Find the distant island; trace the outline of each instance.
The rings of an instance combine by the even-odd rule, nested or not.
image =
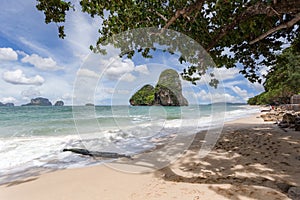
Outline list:
[[[64,106],[64,102],[62,101],[55,101],[57,102],[53,105],[56,106]]]
[[[31,102],[26,104],[21,105],[23,106],[52,106],[52,104],[49,100],[49,99],[41,97],[36,97],[38,98],[31,99]],[[64,102],[62,101],[58,101],[53,105],[56,106],[64,106]]]
[[[26,104],[21,105],[23,106],[52,106],[52,104],[47,98],[39,97],[38,98],[32,99],[31,98],[31,102]]]
[[[188,106],[188,102],[186,98],[182,95],[182,87],[179,75],[176,71],[171,69],[168,69],[163,71],[160,75],[158,82],[154,88],[152,85],[146,84],[132,96],[129,101],[130,105],[135,106],[150,106],[154,105],[171,106]]]
[[[13,107],[15,105],[12,103],[5,103],[5,104],[1,102],[0,103],[1,108],[2,106],[9,107]]]

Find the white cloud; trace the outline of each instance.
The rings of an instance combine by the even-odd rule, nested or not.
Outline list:
[[[249,97],[253,96],[253,94],[248,92],[246,89],[241,89],[240,87],[232,85],[226,88],[229,88],[230,90],[224,91],[225,92],[219,91],[215,91],[214,93],[214,90],[208,92],[204,90],[199,91],[198,93],[194,93],[194,97],[195,97],[200,101],[198,102],[214,103],[221,102],[240,103],[245,103],[248,99]],[[232,90],[232,92],[230,91],[231,89]]]
[[[135,65],[132,60],[128,59],[122,59],[118,56],[114,56],[107,59],[105,59],[101,60],[99,64],[96,66],[100,66],[99,70],[100,68],[99,74],[103,74],[103,78],[104,77],[112,81],[122,81],[131,82],[137,79],[136,78],[136,77],[130,73],[136,71],[135,69],[136,69]],[[87,69],[81,69],[84,73],[89,75],[91,78],[91,76],[95,76],[97,73]],[[146,66],[146,68],[142,66],[137,69],[144,72],[143,73],[147,72],[144,70],[148,68]],[[97,78],[99,78],[99,75],[97,75]],[[89,73],[86,72],[90,71],[89,72]]]
[[[100,76],[100,75],[93,71],[88,69],[79,69],[77,72],[77,76],[81,76],[93,78],[97,78],[97,80]]]
[[[227,55],[230,59],[231,58],[235,56],[234,52],[231,51],[231,48],[225,47],[223,52],[221,53],[222,57],[223,55]]]
[[[215,92],[207,92],[204,90],[202,90],[198,93],[193,94],[199,99],[200,99],[200,102],[216,103],[221,102],[233,102],[231,103],[241,102],[239,98],[231,95],[227,93]]]
[[[217,68],[209,69],[206,73],[206,74],[202,76],[199,82],[199,84],[207,84],[211,81],[212,77],[209,75],[210,73],[214,74],[214,75],[213,79],[214,78],[221,82],[220,83],[220,86],[222,86],[221,84],[224,80],[225,81],[234,79],[241,74],[239,74],[239,69],[235,68],[229,68],[229,69],[222,67],[224,68]]]
[[[129,73],[127,73],[120,78],[121,81],[132,82],[137,79],[136,78],[136,77]]]
[[[62,99],[65,100],[71,100],[73,96],[73,95],[69,93],[65,93],[64,95],[63,93]]]
[[[28,55],[23,51],[17,50],[16,50],[16,53],[21,56],[23,57]]]
[[[223,86],[225,88],[230,88],[237,85],[243,85],[248,84],[248,82],[245,78],[244,80],[232,81],[226,82],[224,83],[223,81],[223,85],[220,86]]]
[[[247,90],[244,90],[240,88],[237,86],[232,86],[231,89],[244,100],[247,100],[249,98],[249,94],[248,94]]]
[[[21,36],[17,39],[19,40],[18,42],[22,43],[26,46],[31,48],[32,49],[36,52],[42,53],[40,54],[50,55],[50,53],[44,45],[36,41],[31,39],[31,40],[28,39],[22,36]],[[33,33],[29,33],[27,34],[31,34]],[[43,32],[42,34],[44,34]]]
[[[43,58],[37,55],[37,54],[33,54],[31,55],[27,55],[23,58],[20,60],[24,63],[29,63],[36,67],[37,68],[43,70],[49,70],[54,71],[63,69],[63,68],[57,65],[57,64],[51,57],[47,58]]]
[[[213,70],[213,72],[215,76],[215,78],[219,80],[224,80],[222,81],[227,80],[234,79],[238,74],[239,76],[239,69],[235,68],[229,68],[231,69],[223,68],[217,68]]]
[[[32,87],[30,87],[30,88],[21,92],[21,94],[23,97],[27,97],[25,99],[36,97],[41,95],[40,91],[39,91],[36,89]]]
[[[266,78],[265,77],[269,72],[271,68],[272,67],[262,66],[261,66],[259,70],[258,76],[259,75],[263,83],[264,81],[265,83]]]
[[[135,67],[135,71],[136,71],[143,74],[149,74],[149,69],[148,71],[147,65],[139,65]]]
[[[105,72],[105,76],[106,74],[110,79],[115,80],[117,80],[122,76],[127,73],[134,71],[134,64],[132,60],[128,59],[126,59],[122,60],[122,59],[118,57],[113,57],[115,58],[111,58],[110,60],[114,59],[112,63],[108,66]]]
[[[45,81],[44,78],[39,75],[37,75],[33,77],[27,78],[23,72],[22,70],[18,69],[14,71],[7,71],[3,73],[3,80],[4,80],[9,83],[13,84],[22,85],[42,85],[44,82]]]
[[[4,97],[0,99],[0,102],[5,104],[6,103],[15,103],[16,101],[17,100],[13,97]]]
[[[248,82],[248,87],[252,88],[258,93],[264,92],[265,90],[263,85],[257,82],[254,83]]]
[[[11,48],[0,48],[0,60],[9,61],[17,60],[18,58],[18,56],[16,52]]]
[[[104,88],[102,89],[104,93],[105,92],[109,94],[120,94],[125,95],[130,93],[130,91],[128,90],[119,89],[113,88]]]
[[[76,56],[83,60],[85,59],[87,55],[91,53],[89,46],[95,44],[95,42],[99,36],[98,29],[99,29],[99,25],[102,24],[102,19],[99,17],[92,18],[88,15],[86,13],[80,12],[81,8],[79,4],[75,4],[75,12],[71,12],[65,17],[67,17],[65,27],[65,32],[67,36],[65,40],[67,41],[70,49],[73,53]]]

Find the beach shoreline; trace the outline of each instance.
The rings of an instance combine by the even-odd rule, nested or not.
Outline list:
[[[124,173],[103,165],[72,169],[59,170],[2,185],[0,187],[0,199],[8,199],[12,200],[23,199],[118,199],[234,199],[289,199],[287,195],[287,188],[300,186],[300,161],[299,157],[300,147],[300,134],[291,130],[284,132],[271,122],[266,123],[259,117],[260,112],[248,117],[228,122],[224,126],[222,134],[213,150],[205,158],[199,159],[197,152],[201,146],[204,134],[197,134],[193,142],[184,155],[171,165],[152,173],[140,174]]]

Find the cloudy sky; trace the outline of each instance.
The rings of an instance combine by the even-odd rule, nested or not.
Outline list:
[[[44,24],[44,14],[35,9],[36,0],[1,0],[0,23],[0,103],[12,102],[19,105],[29,102],[32,97],[45,97],[52,101],[63,100],[67,105],[88,103],[103,104],[127,104],[131,95],[146,83],[155,84],[162,70],[170,68],[180,71],[186,66],[178,64],[178,56],[165,53],[159,50],[153,53],[153,59],[145,59],[137,55],[133,59],[119,58],[117,49],[110,48],[109,53],[104,56],[95,55],[90,52],[89,46],[94,44],[98,35],[98,28],[101,24],[101,20],[96,18],[92,19],[87,15],[78,11],[68,13],[65,26],[65,30],[67,37],[63,40],[58,38],[56,24]],[[264,88],[258,84],[251,84],[238,73],[239,69],[221,69],[215,72],[216,76],[222,83],[216,91],[208,86],[205,78],[194,87],[189,83],[183,82],[184,94],[191,103],[206,103],[222,101],[237,102],[245,102],[248,98],[261,92]]]

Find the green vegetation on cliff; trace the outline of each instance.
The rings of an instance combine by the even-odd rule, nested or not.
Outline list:
[[[178,73],[174,70],[170,69],[166,69],[168,70],[164,70],[160,75],[156,88],[157,88],[162,86],[171,90],[175,92],[176,91],[181,92],[182,89],[181,84]]]
[[[160,75],[158,82],[155,88],[149,84],[144,86],[139,90],[131,97],[129,101],[131,105],[136,106],[145,106],[143,105],[149,106],[153,105],[172,106],[186,106],[188,105],[188,101],[186,100],[182,94],[182,90],[181,81],[179,75],[176,71],[171,69],[168,69],[163,71]]]
[[[284,50],[282,54],[278,56],[277,60],[277,64],[272,67],[270,71],[266,76],[266,80],[264,83],[265,92],[262,93],[248,100],[248,104],[252,105],[271,104],[285,104],[290,103],[290,97],[295,94],[300,94],[300,51],[299,46],[300,48],[300,43]]]
[[[144,86],[133,95],[130,99],[130,104],[133,105],[153,105],[154,101],[154,87],[148,84]]]

